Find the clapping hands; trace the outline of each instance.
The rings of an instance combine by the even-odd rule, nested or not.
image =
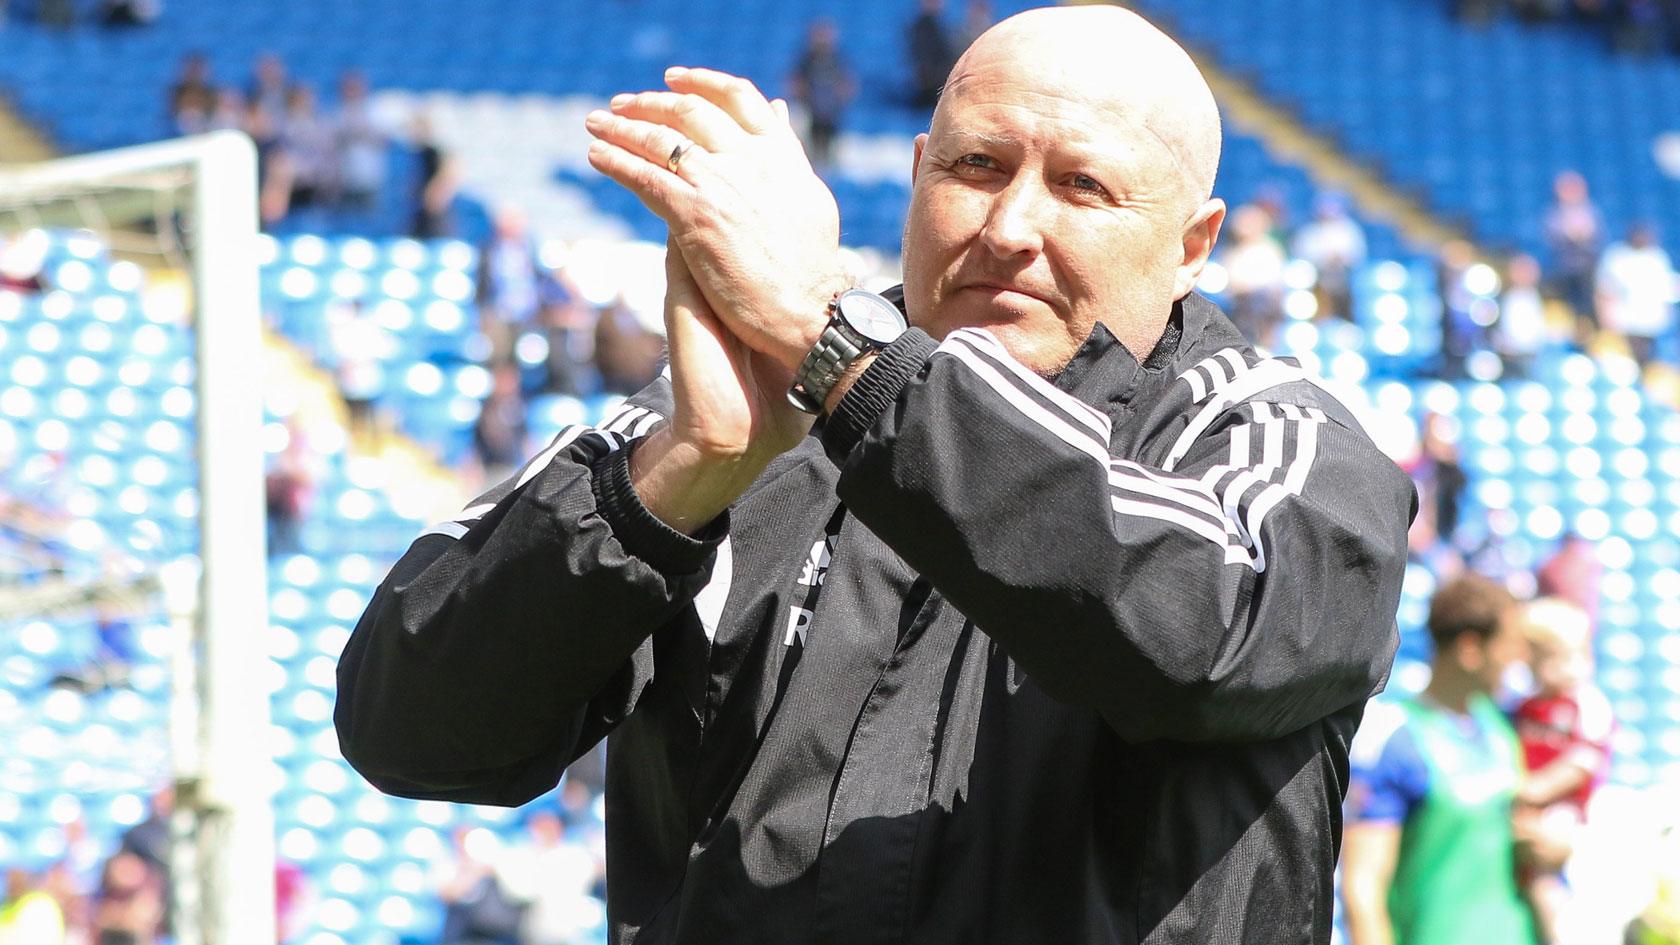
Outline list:
[[[595,138],[588,156],[593,166],[633,192],[669,225],[672,243],[680,250],[704,297],[723,325],[750,347],[792,372],[823,330],[827,303],[846,283],[838,258],[839,219],[834,197],[813,170],[788,119],[785,103],[768,101],[750,81],[713,70],[678,68],[666,71],[667,90],[615,96],[610,111],[593,111],[585,123]]]

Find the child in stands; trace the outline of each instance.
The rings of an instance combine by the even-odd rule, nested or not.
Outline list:
[[[1607,771],[1613,722],[1608,700],[1591,682],[1593,667],[1590,618],[1580,608],[1559,598],[1543,598],[1525,606],[1520,624],[1529,643],[1536,690],[1516,711],[1515,724],[1529,774],[1517,794],[1517,837],[1524,854],[1522,879],[1543,943],[1556,942],[1558,914],[1567,901],[1568,890],[1561,873],[1584,821],[1588,799]]]

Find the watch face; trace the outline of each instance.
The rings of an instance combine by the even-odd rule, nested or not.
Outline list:
[[[849,290],[841,295],[837,304],[838,311],[847,326],[859,334],[879,345],[887,345],[897,339],[908,326],[905,317],[890,301],[875,293],[859,290]]]

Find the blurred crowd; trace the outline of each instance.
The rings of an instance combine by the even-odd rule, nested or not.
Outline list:
[[[1605,341],[1623,347],[1643,368],[1658,362],[1674,366],[1677,356],[1675,306],[1680,280],[1653,224],[1637,221],[1618,237],[1610,233],[1582,175],[1568,170],[1557,175],[1542,234],[1550,267],[1528,253],[1512,253],[1497,270],[1480,260],[1470,243],[1456,240],[1443,247],[1438,258],[1441,328],[1440,377],[1526,377],[1541,351],[1573,344],[1589,349]],[[1341,196],[1327,193],[1317,198],[1312,219],[1294,227],[1278,194],[1264,190],[1253,202],[1232,209],[1215,258],[1225,274],[1229,314],[1248,338],[1268,347],[1276,346],[1285,319],[1291,261],[1310,263],[1316,274],[1311,316],[1353,319],[1351,277],[1367,259],[1366,237]],[[1549,314],[1553,301],[1563,304],[1575,322]],[[1489,372],[1477,364],[1491,358],[1501,366]]]
[[[283,61],[275,54],[260,55],[244,83],[217,84],[205,55],[191,52],[183,58],[167,97],[168,131],[179,136],[223,129],[243,130],[256,142],[259,159],[259,211],[264,225],[276,223],[295,210],[322,209],[349,214],[364,214],[377,206],[391,174],[391,150],[397,136],[374,113],[367,79],[353,69],[340,75],[331,104],[325,107],[310,84],[292,81]],[[406,132],[418,165],[410,198],[408,234],[420,238],[449,237],[455,227],[449,210],[458,186],[459,171],[434,141],[429,123],[422,115]]]
[[[832,19],[822,18],[810,24],[805,42],[786,80],[789,100],[802,108],[807,121],[805,141],[813,165],[821,172],[833,164],[835,143],[842,127],[845,108],[858,94],[858,80],[841,48],[840,30]],[[954,23],[946,15],[943,0],[919,0],[916,13],[905,28],[904,102],[914,109],[931,110],[936,103],[943,83],[959,55],[994,21],[989,0],[969,0]]]
[[[586,776],[591,764],[585,761],[553,793],[522,808],[514,825],[500,833],[484,826],[457,826],[426,867],[426,882],[442,916],[438,931],[413,940],[444,945],[595,945],[604,919],[604,843],[599,782]],[[63,826],[62,855],[43,869],[8,868],[0,895],[0,945],[164,945],[171,941],[170,856],[174,790],[166,787],[154,793],[145,818],[122,833],[113,846],[99,842],[79,818]],[[283,861],[276,866],[275,883],[279,942],[292,941],[308,922],[320,896],[300,867]]]
[[[169,819],[173,809],[173,791],[167,788],[155,793],[147,817],[125,831],[112,850],[93,836],[79,818],[63,826],[62,856],[41,872],[15,867],[6,870],[4,899],[0,901],[0,945],[151,945],[166,938],[169,925],[168,887],[170,834]]]
[[[1510,12],[1529,22],[1573,21],[1605,32],[1615,50],[1635,54],[1649,54],[1680,51],[1680,3],[1675,0],[1455,0],[1458,15],[1462,20],[1472,23],[1486,23]]]
[[[459,827],[453,832],[451,845],[432,866],[432,882],[444,907],[443,925],[436,945],[582,945],[600,940],[598,931],[605,919],[604,834],[599,790],[570,775],[553,801],[539,801],[521,811],[522,833],[508,841],[483,827]]]
[[[664,338],[644,324],[620,297],[601,305],[589,302],[563,268],[545,267],[522,213],[514,208],[502,208],[494,215],[492,236],[481,247],[476,297],[480,329],[487,338],[492,384],[474,429],[474,451],[487,479],[503,477],[530,455],[527,437],[527,401],[536,395],[551,394],[577,398],[633,394],[652,381],[660,369]]]
[[[163,13],[163,0],[0,0],[0,27],[4,26],[8,17],[35,22],[58,29],[67,30],[89,22],[116,28],[148,25]]]

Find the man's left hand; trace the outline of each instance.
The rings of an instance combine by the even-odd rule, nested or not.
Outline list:
[[[706,69],[671,68],[665,75],[669,90],[615,96],[611,112],[592,111],[585,125],[597,139],[589,149],[590,164],[637,195],[647,207],[664,219],[710,305],[727,328],[750,347],[795,371],[824,328],[828,303],[847,283],[838,258],[839,219],[834,197],[813,170],[779,100],[772,104],[746,79]],[[680,157],[672,167],[672,154],[680,148]]]

